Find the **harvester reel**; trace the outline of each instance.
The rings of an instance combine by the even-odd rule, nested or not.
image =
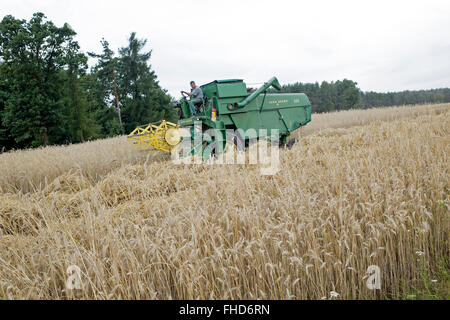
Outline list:
[[[165,139],[167,143],[171,146],[174,146],[180,143],[182,138],[181,134],[180,129],[176,128],[170,128],[166,131],[165,135]]]
[[[175,145],[177,145],[181,140],[181,135],[179,132],[179,125],[163,120],[165,121],[150,124],[146,126],[136,128],[128,137],[128,140],[134,145],[139,147],[143,150],[153,149],[170,153]]]

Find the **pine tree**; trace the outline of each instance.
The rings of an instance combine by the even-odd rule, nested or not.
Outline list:
[[[101,42],[103,50],[102,54],[88,53],[92,57],[98,59],[97,63],[91,70],[92,75],[95,79],[91,79],[87,83],[92,93],[92,101],[94,101],[96,112],[97,120],[101,125],[103,134],[106,136],[124,133],[121,112],[121,106],[118,87],[118,59],[109,47],[109,43],[103,38]]]
[[[171,97],[159,85],[157,78],[149,63],[152,51],[142,52],[148,40],[141,40],[136,37],[136,33],[132,32],[130,36],[128,46],[124,47],[119,50],[119,72],[120,76],[119,83],[119,93],[122,98],[122,112],[124,127],[126,132],[130,132],[137,126],[165,119],[171,121],[176,120],[176,112],[171,106]]]
[[[329,83],[325,81],[323,81],[320,88],[321,92],[321,105],[323,108],[323,112],[328,112],[336,110],[337,91],[336,88],[335,84],[333,82]]]
[[[66,126],[71,142],[83,142],[87,139],[95,138],[99,136],[100,127],[95,122],[93,115],[89,112],[87,104],[87,92],[83,85],[83,79],[86,75],[87,63],[87,56],[79,52],[79,46],[77,42],[72,42],[66,56],[67,69],[61,73],[61,80],[64,85],[64,89],[63,96]]]

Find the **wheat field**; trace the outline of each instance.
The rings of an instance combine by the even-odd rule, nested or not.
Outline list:
[[[122,137],[76,145],[0,153],[0,299],[407,299],[426,295],[448,299],[450,176],[449,172],[450,130],[450,104],[405,107],[396,107],[313,115],[313,121],[294,135],[300,140],[291,150],[280,149],[281,171],[273,176],[261,176],[259,165],[174,165],[166,154],[137,151]],[[380,267],[381,290],[371,290],[366,286],[368,266]],[[67,289],[68,267],[74,265],[81,271],[82,289]]]

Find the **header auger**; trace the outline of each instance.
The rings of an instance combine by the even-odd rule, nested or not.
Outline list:
[[[179,122],[175,124],[164,120],[159,122],[136,128],[128,137],[129,141],[144,150],[156,150],[170,153],[178,147],[182,141],[195,136],[194,125],[203,132],[200,146],[191,141],[192,153],[200,147],[203,158],[222,152],[231,143],[240,149],[248,146],[250,140],[262,138],[260,129],[266,129],[266,137],[271,137],[271,130],[277,129],[279,132],[278,143],[285,146],[287,138],[292,132],[305,125],[311,121],[311,105],[307,96],[302,93],[292,93],[280,94],[266,92],[271,87],[280,90],[281,86],[274,76],[256,91],[249,93],[243,80],[236,79],[224,80],[217,80],[201,86],[204,96],[203,100],[192,115],[187,100],[184,96],[175,106],[179,111]],[[230,129],[237,133],[231,136],[226,132]],[[289,147],[296,140],[292,140],[288,143]]]
[[[144,150],[153,149],[170,153],[175,145],[177,145],[181,141],[181,137],[178,134],[179,125],[164,120],[159,122],[150,124],[146,126],[137,127],[128,137],[128,140],[138,147]]]

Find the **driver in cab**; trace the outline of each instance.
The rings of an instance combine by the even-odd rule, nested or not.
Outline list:
[[[185,94],[191,98],[191,99],[187,101],[190,109],[191,114],[193,115],[196,113],[195,110],[195,105],[201,103],[203,100],[203,92],[201,88],[196,85],[195,81],[191,81],[190,84],[191,88],[191,92],[189,93],[181,90],[181,94]]]

